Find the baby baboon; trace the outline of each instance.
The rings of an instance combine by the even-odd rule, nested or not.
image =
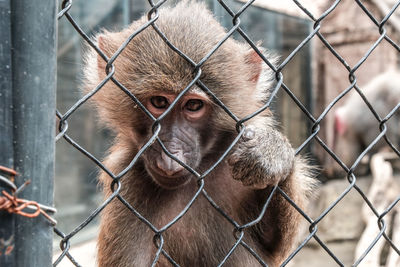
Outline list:
[[[247,122],[245,133],[226,159],[204,178],[205,189],[210,197],[231,217],[239,223],[244,224],[257,218],[274,185],[278,184],[300,207],[304,206],[313,184],[307,165],[301,157],[294,155],[294,151],[286,138],[277,131],[272,114],[268,109]],[[180,161],[202,174],[219,159],[236,137],[235,121],[221,108],[198,85],[194,85],[176,104],[160,122],[161,128],[158,136],[168,151]],[[139,99],[156,119],[166,111],[177,96],[194,78],[194,67],[166,45],[153,28],[149,27],[135,37],[116,59],[114,77]],[[198,189],[196,177],[180,164],[166,154],[156,140],[145,152],[134,166],[121,179],[122,186],[120,195],[148,220],[159,229],[169,222],[182,211]],[[267,98],[271,75],[259,56],[246,45],[229,38],[201,67],[201,81],[240,119],[258,110]],[[164,242],[163,248],[180,266],[216,266],[222,261],[236,241],[232,233],[234,227],[200,194],[186,214],[162,234]],[[112,82],[108,82],[92,99],[97,107],[100,119],[116,132],[115,141],[104,163],[112,171],[117,174],[126,168],[138,152],[151,138],[153,121],[129,97]],[[150,266],[157,250],[153,243],[154,232],[118,200],[114,199],[104,210],[101,217],[101,229],[98,241],[98,266]],[[173,8],[160,8],[156,25],[176,47],[195,62],[201,61],[225,35],[225,31],[203,4],[194,2],[182,1]],[[275,193],[264,216],[259,223],[246,229],[243,240],[249,245],[271,266],[278,266],[289,254],[297,234],[301,216],[280,194]],[[126,39],[146,22],[147,18],[143,17],[121,32],[103,32],[96,37],[97,44],[108,57],[112,56]],[[106,62],[93,52],[88,52],[86,70],[87,90],[94,88],[105,76]],[[227,261],[227,266],[258,266],[258,261],[243,247],[239,245]],[[110,185],[113,180],[104,172],[100,177],[106,197],[111,195]],[[156,266],[170,266],[167,258],[161,255]]]

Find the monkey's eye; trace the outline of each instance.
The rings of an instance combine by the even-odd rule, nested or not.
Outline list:
[[[203,101],[199,99],[191,99],[186,102],[185,107],[187,110],[192,112],[199,111],[203,106]]]
[[[167,98],[162,96],[155,96],[151,97],[150,101],[153,106],[158,109],[163,109],[167,108],[169,104]]]

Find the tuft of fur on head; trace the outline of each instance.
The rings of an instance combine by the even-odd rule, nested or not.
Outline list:
[[[202,72],[201,80],[237,117],[242,118],[254,112],[263,105],[263,101],[268,98],[273,73],[257,54],[248,45],[229,38],[216,51],[204,64],[201,68]],[[162,92],[179,93],[195,78],[194,67],[168,47],[154,29],[150,26],[134,37],[114,62],[115,72],[114,77],[141,101],[147,96]],[[182,1],[174,7],[159,8],[159,17],[155,24],[165,35],[171,43],[196,63],[200,62],[226,35],[226,31],[214,17],[204,4],[193,1]],[[133,125],[142,119],[138,117],[134,102],[122,91],[110,81],[91,98],[96,102],[100,116],[111,128],[121,129],[126,126]],[[112,32],[104,31],[95,36],[95,42],[102,51],[110,58],[128,38],[147,22],[145,15],[120,32]],[[85,55],[85,92],[92,90],[106,77],[105,71],[106,63],[91,47]],[[226,129],[234,129],[235,122],[217,106],[217,111],[211,122],[215,126]],[[125,115],[127,119],[121,126],[121,114]],[[276,62],[275,58],[271,57],[272,63]],[[193,90],[201,90],[195,86]],[[206,23],[199,24],[199,20]],[[259,49],[265,53],[265,49]]]

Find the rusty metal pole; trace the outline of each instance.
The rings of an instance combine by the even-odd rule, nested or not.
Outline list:
[[[23,0],[14,1],[6,0],[0,0],[0,24],[1,28],[0,39],[0,86],[1,101],[0,110],[0,140],[1,146],[0,164],[13,168],[20,173],[15,182],[18,187],[28,179],[32,182],[17,197],[32,200],[51,207],[53,200],[55,111],[56,73],[56,1],[50,0],[37,1]],[[2,250],[0,244],[0,266],[26,267],[37,266],[51,266],[52,260],[52,249],[53,229],[51,224],[42,216],[31,218],[1,212],[0,218],[0,239],[9,241],[7,255]]]
[[[0,27],[1,31],[0,36],[0,165],[9,168],[13,168],[14,164],[13,142],[12,93],[11,51],[11,0],[0,0]],[[15,256],[14,249],[15,237],[14,239],[15,229],[14,225],[15,223],[14,216],[4,211],[0,211],[0,266],[15,266]],[[11,188],[4,182],[0,181],[0,191],[5,190],[9,192]],[[0,174],[4,179],[8,179],[10,177],[4,172],[0,172]]]

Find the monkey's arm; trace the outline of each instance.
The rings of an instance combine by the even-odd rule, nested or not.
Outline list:
[[[292,173],[294,164],[294,151],[286,137],[263,120],[267,118],[262,118],[247,126],[241,139],[236,145],[229,157],[228,162],[232,168],[232,175],[234,179],[239,180],[245,185],[253,186],[256,188],[264,188],[269,185],[274,185],[286,179]]]
[[[250,124],[245,131],[244,136],[235,147],[228,161],[231,165],[233,178],[241,181],[244,185],[248,185],[260,190],[255,190],[257,196],[262,196],[260,203],[264,204],[273,185],[279,184],[279,188],[289,196],[296,204],[300,208],[304,210],[307,204],[307,201],[315,185],[310,169],[304,159],[299,156],[295,157],[294,150],[285,136],[284,136],[271,125],[264,122],[262,116],[256,123]],[[299,227],[302,221],[300,213],[279,193],[275,192],[262,219],[256,227],[252,229],[255,235],[259,237],[263,248],[268,256],[268,266],[279,266],[287,257],[291,251],[298,237]]]

